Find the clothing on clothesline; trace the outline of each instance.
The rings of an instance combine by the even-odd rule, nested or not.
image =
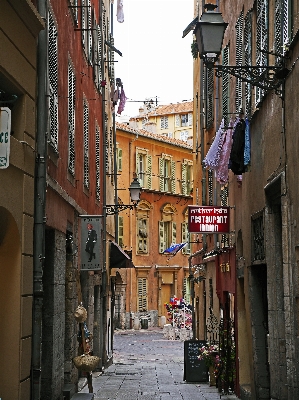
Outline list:
[[[125,22],[124,21],[124,17],[123,4],[123,0],[117,0],[117,21],[121,23]]]
[[[224,138],[223,134],[224,132],[223,127],[224,129],[224,119],[223,119],[217,132],[214,140],[208,152],[203,161],[203,164],[205,168],[210,167],[211,169],[215,169],[217,168],[221,152]]]
[[[126,100],[127,99],[125,93],[123,89],[123,87],[121,88],[120,99],[119,104],[117,112],[119,115],[123,111],[125,106]]]
[[[240,175],[246,171],[244,164],[244,159],[245,137],[245,129],[246,125],[244,120],[240,118],[240,121],[236,125],[233,134],[233,141],[232,146],[229,163],[229,167],[235,175]]]
[[[250,131],[250,123],[247,117],[245,120],[245,138],[244,157],[244,164],[246,168],[246,170],[247,172],[250,165],[251,157],[251,150]]]
[[[215,171],[216,179],[219,183],[225,185],[228,181],[228,166],[232,144],[233,124],[233,120],[231,119],[227,130],[224,134],[224,137],[223,144],[221,152],[217,169]]]

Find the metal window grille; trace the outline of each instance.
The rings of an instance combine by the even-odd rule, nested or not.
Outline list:
[[[213,205],[213,170],[209,169],[211,170],[208,170],[208,191],[209,201],[209,205]]]
[[[93,63],[93,43],[92,24],[92,13],[91,0],[88,0],[87,16],[88,32],[87,30],[88,48],[88,60],[90,65],[94,64]]]
[[[265,250],[264,227],[264,213],[265,212],[261,211],[252,216],[251,220],[252,232],[252,261],[260,261],[260,262],[265,260]]]
[[[95,79],[96,85],[100,93],[102,92],[102,88],[101,84],[102,80],[102,34],[101,29],[99,25],[98,24],[95,32],[96,34],[96,39],[94,49],[96,49],[95,55],[94,58],[94,69]]]
[[[76,25],[78,25],[78,0],[70,0],[70,2],[72,6],[71,10],[72,12],[73,17]]]
[[[268,34],[269,36],[268,27],[268,0],[257,0],[257,5],[256,38],[256,66],[267,66],[268,62],[268,58],[266,53],[265,53],[260,50],[268,51]],[[265,90],[257,87],[255,87],[256,97],[255,95],[256,107],[261,102],[265,94]]]
[[[73,68],[69,61],[68,68],[68,122],[69,140],[68,147],[69,145],[68,158],[68,170],[74,177],[75,173],[75,76]]]
[[[83,128],[84,148],[83,150],[84,154],[84,186],[89,189],[89,108],[88,104],[86,100],[84,100],[83,111]]]
[[[100,159],[100,130],[98,126],[96,126],[96,200],[99,201],[100,201]]]
[[[226,127],[228,125],[229,101],[229,75],[230,74],[224,73],[222,79],[222,112]],[[228,66],[229,64],[229,47],[227,46],[223,49],[222,62],[223,66]]]
[[[214,118],[214,99],[213,101],[214,95],[214,73],[213,69],[207,69],[207,117],[206,124],[207,128],[211,128],[213,126]]]
[[[243,11],[242,11],[237,21],[236,28],[236,66],[242,66],[243,62],[243,38],[244,20],[244,16]],[[242,98],[243,94],[242,87],[242,81],[240,78],[236,78],[236,86],[235,101],[236,111],[239,112],[239,111],[242,106]]]
[[[49,120],[50,126],[49,125],[50,133],[50,143],[56,152],[58,149],[58,57],[57,59],[58,52],[58,48],[57,37],[58,33],[56,27],[51,11],[49,11],[48,16],[48,41],[49,45],[48,49],[49,75],[49,100],[50,116]]]
[[[228,206],[228,200],[229,192],[228,185],[221,188],[221,190],[220,199],[221,197],[221,206]],[[223,234],[221,239],[221,243],[223,247],[227,247],[229,245],[228,240],[228,236],[229,235]]]
[[[286,50],[286,45],[290,44],[291,36],[291,19],[290,15],[291,5],[291,0],[275,0],[275,13],[274,36],[274,49],[276,54],[284,55]],[[276,56],[276,64],[281,64],[281,58]]]
[[[250,11],[246,14],[245,18],[244,27],[244,64],[248,66],[253,64],[252,63],[252,11]],[[248,82],[244,82],[245,88],[245,115],[250,116],[251,116],[252,110],[252,103],[251,105],[252,99],[252,88],[250,83]]]

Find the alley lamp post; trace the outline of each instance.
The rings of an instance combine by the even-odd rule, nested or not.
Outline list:
[[[112,215],[117,214],[121,211],[128,209],[133,210],[136,208],[140,200],[140,196],[142,188],[141,187],[138,178],[135,176],[129,187],[131,202],[132,200],[132,204],[127,205],[121,204],[106,205],[104,208],[106,210],[106,214],[108,215]]]
[[[194,32],[196,39],[199,52],[199,56],[208,69],[215,69],[216,76],[220,77],[224,74],[229,74],[235,76],[240,79],[253,85],[265,90],[276,90],[276,94],[280,94],[278,88],[289,73],[289,70],[281,65],[270,66],[266,65],[256,65],[258,66],[246,65],[229,66],[223,65],[215,65],[221,53],[223,40],[225,31],[228,25],[224,21],[220,12],[215,12],[214,9],[218,7],[213,4],[205,4],[205,11],[195,25],[195,20],[194,23],[195,27]]]

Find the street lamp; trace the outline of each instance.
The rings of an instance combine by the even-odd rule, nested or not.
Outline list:
[[[122,211],[126,209],[134,210],[137,206],[137,205],[140,200],[141,187],[138,178],[135,176],[133,179],[129,188],[132,204],[127,205],[121,204],[107,205],[103,208],[106,210],[106,214],[109,215],[117,214],[121,211]]]
[[[199,56],[203,61],[207,68],[211,69],[215,69],[216,76],[220,77],[224,74],[229,74],[235,76],[240,79],[253,85],[265,90],[275,90],[277,94],[280,94],[278,88],[289,73],[288,69],[280,65],[270,66],[261,65],[255,66],[249,65],[239,66],[231,66],[215,65],[215,63],[218,59],[221,52],[224,35],[226,28],[228,24],[224,22],[221,13],[213,11],[217,6],[213,4],[207,4],[204,6],[207,11],[203,13],[199,21],[196,23],[194,31],[199,51]]]

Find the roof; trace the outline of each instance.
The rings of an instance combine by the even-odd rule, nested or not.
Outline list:
[[[154,110],[149,112],[145,112],[145,113],[148,117],[153,116],[154,116],[183,113],[189,113],[193,112],[193,101],[185,101],[187,102],[183,102],[174,104],[163,105],[157,106]],[[140,118],[139,114],[138,116],[132,117],[129,119],[135,119]]]
[[[185,148],[186,149],[192,149],[192,146],[190,145],[186,142],[178,139],[170,138],[160,134],[151,133],[151,132],[141,129],[135,129],[131,127],[124,123],[122,123],[116,122],[116,129],[124,131],[130,133],[137,134],[140,136],[151,138],[151,139],[166,143]]]

